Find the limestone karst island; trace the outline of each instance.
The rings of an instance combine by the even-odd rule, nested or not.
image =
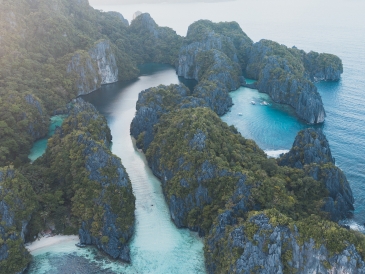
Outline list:
[[[0,0],[0,274],[47,273],[365,273],[365,235],[343,221],[351,219],[357,206],[351,180],[346,177],[347,170],[341,169],[331,145],[332,135],[326,134],[326,125],[332,123],[333,110],[326,112],[328,105],[318,91],[322,84],[336,85],[345,78],[343,61],[335,54],[305,50],[266,39],[254,42],[236,21],[216,22],[204,19],[192,21],[185,36],[178,35],[172,28],[159,26],[149,13],[137,11],[130,14],[94,9],[87,0]],[[248,122],[245,110],[259,111],[276,108],[302,126],[287,149],[276,158],[270,157],[257,141],[243,134],[234,123],[225,123],[222,117],[232,113],[233,106],[239,106],[232,94],[239,90],[255,91],[256,97],[248,100],[233,117]],[[246,123],[248,130],[261,121]]]

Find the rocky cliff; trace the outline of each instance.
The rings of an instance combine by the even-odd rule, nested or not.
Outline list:
[[[128,243],[134,232],[134,219],[135,200],[129,178],[119,158],[110,152],[111,134],[105,118],[90,104],[79,98],[72,101],[68,106],[69,117],[65,119],[62,125],[49,140],[46,153],[31,166],[30,175],[33,179],[40,170],[40,179],[36,180],[32,179],[32,183],[36,187],[40,197],[48,197],[40,202],[47,214],[44,225],[51,226],[56,232],[65,233],[79,233],[81,243],[93,245],[113,258],[129,262],[130,258]],[[39,227],[39,211],[32,218],[32,231]],[[51,190],[39,188],[38,180],[49,185]],[[41,175],[47,174],[47,178]]]
[[[231,216],[230,211],[221,214],[207,241],[205,252],[207,259],[207,267],[208,273],[307,273],[365,273],[365,264],[362,255],[359,250],[364,242],[362,235],[353,235],[345,229],[319,219],[311,219],[301,222],[294,222],[274,210],[253,213],[245,223]],[[315,224],[321,227],[308,230],[309,224]],[[337,239],[336,243],[329,243],[324,239]],[[352,244],[348,242],[340,243],[347,237],[352,240]],[[317,228],[317,233],[313,231]]]
[[[131,123],[131,134],[137,141],[137,146],[145,151],[146,151],[150,144],[154,138],[154,126],[158,123],[161,116],[166,113],[178,109],[203,106],[207,106],[204,100],[190,95],[189,89],[183,85],[174,85],[166,86],[160,85],[160,86],[142,91],[139,96],[136,106],[136,114]]]
[[[199,74],[201,63],[197,60],[199,54],[214,49],[223,53],[232,61],[244,67],[245,59],[245,54],[247,50],[252,44],[252,40],[243,32],[238,24],[234,22],[217,23],[217,24],[207,20],[199,20],[189,26],[186,38],[185,39],[184,44],[180,49],[178,61],[176,65],[177,74],[187,79],[194,79],[199,81]]]
[[[312,51],[307,54],[303,53],[303,62],[307,72],[308,72],[311,80],[314,81],[336,81],[340,80],[341,75],[343,72],[343,67],[341,59],[337,56],[331,54],[321,53],[321,54]]]
[[[30,256],[28,252],[24,247],[24,240],[30,218],[36,206],[36,199],[34,191],[27,180],[17,171],[10,167],[8,168],[0,168],[0,215],[1,219],[0,228],[0,267],[1,273],[22,273],[25,269],[30,261]]]
[[[329,197],[325,199],[324,210],[330,214],[331,220],[337,221],[348,216],[353,209],[354,200],[351,188],[342,170],[335,166],[335,161],[332,156],[328,141],[323,133],[320,129],[307,129],[299,132],[294,142],[291,150],[287,153],[282,155],[278,160],[279,164],[299,168],[304,169],[306,174],[323,183],[328,191],[329,193]]]
[[[242,67],[246,61],[246,53],[252,42],[236,23],[220,23],[216,24],[206,20],[200,20],[189,26],[188,33],[183,45],[180,50],[176,68],[177,74],[187,79],[195,79],[198,83],[194,90],[193,95],[205,100],[210,108],[215,111],[218,115],[222,115],[227,112],[232,105],[232,100],[228,93],[233,90],[236,90],[241,84]]]
[[[302,119],[311,124],[322,123],[326,116],[321,97],[312,82],[308,78],[308,73],[305,68],[303,63],[301,54],[298,50],[287,48],[286,46],[267,40],[261,40],[253,45],[250,51],[246,72],[249,77],[258,80],[256,86],[260,92],[268,93],[274,101],[290,105],[295,109],[297,115]]]
[[[76,52],[71,58],[71,60],[67,67],[67,73],[74,75],[75,79],[75,83],[77,91],[77,95],[81,95],[89,93],[99,88],[103,84],[113,83],[118,81],[118,69],[115,56],[113,52],[109,41],[105,40],[100,41],[95,43],[88,52],[82,51]]]
[[[159,27],[148,13],[144,13],[137,16],[131,23],[129,30],[135,36],[131,40],[131,53],[139,64],[154,62],[157,63],[165,63],[173,65],[175,64],[179,49],[181,47],[183,38],[175,33],[177,32],[167,27]]]

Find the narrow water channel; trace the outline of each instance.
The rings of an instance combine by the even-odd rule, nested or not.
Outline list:
[[[131,180],[136,201],[136,228],[135,235],[131,243],[132,268],[139,273],[204,273],[203,244],[201,239],[187,230],[178,230],[170,219],[170,214],[162,192],[160,182],[152,173],[146,162],[144,155],[137,150],[130,135],[130,125],[135,113],[135,108],[138,95],[142,90],[162,84],[178,84],[179,80],[173,68],[163,65],[149,64],[142,67],[142,75],[137,81],[127,84],[114,84],[103,87],[99,90],[82,98],[93,104],[107,119],[113,138],[112,152],[121,158]]]
[[[136,198],[136,230],[130,245],[132,264],[127,264],[111,260],[92,247],[80,249],[75,246],[76,241],[72,240],[32,251],[33,261],[29,268],[28,274],[59,273],[154,273],[158,274],[177,273],[205,273],[203,249],[203,241],[195,234],[186,229],[177,229],[171,220],[169,210],[164,198],[160,182],[153,174],[146,161],[144,154],[138,151],[130,134],[130,125],[135,113],[135,108],[139,93],[143,90],[160,85],[178,84],[179,80],[173,68],[166,65],[148,64],[141,68],[142,74],[137,81],[126,83],[118,83],[107,85],[83,98],[93,104],[107,119],[113,138],[112,152],[121,158],[131,180],[134,194]]]

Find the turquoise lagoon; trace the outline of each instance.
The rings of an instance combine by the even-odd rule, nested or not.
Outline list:
[[[63,122],[63,120],[68,116],[66,115],[57,115],[52,117],[51,118],[47,136],[35,142],[32,148],[28,157],[31,161],[32,162],[43,155],[45,153],[47,146],[48,140],[54,133],[56,128],[61,126]]]

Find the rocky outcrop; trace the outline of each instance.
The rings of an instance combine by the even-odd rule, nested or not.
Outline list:
[[[35,208],[36,202],[35,193],[27,180],[18,172],[12,168],[2,168],[0,171],[0,215],[1,219],[0,226],[0,268],[2,273],[23,273],[27,266],[30,260],[30,256],[28,252],[24,247],[24,243],[25,235],[30,218]]]
[[[120,20],[122,21],[125,26],[129,26],[129,21],[126,19],[124,17],[121,13],[113,11],[110,11],[106,13],[112,16],[116,17]]]
[[[28,111],[24,112],[23,115],[24,120],[28,120],[27,131],[30,136],[35,140],[39,139],[43,137],[47,134],[48,130],[48,121],[49,117],[46,111],[39,100],[35,96],[31,94],[27,94],[24,98],[26,102],[30,107]]]
[[[96,61],[98,69],[98,73],[101,78],[101,84],[106,84],[113,83],[118,81],[118,69],[117,65],[116,58],[113,52],[109,41],[105,40],[100,41],[95,43],[93,47],[89,50],[89,54],[93,61]]]
[[[111,153],[110,146],[112,137],[105,117],[100,114],[91,104],[80,98],[76,98],[67,107],[69,116],[64,121],[62,125],[56,132],[49,141],[46,153],[35,163],[38,168],[50,175],[49,184],[52,188],[52,193],[64,193],[56,209],[66,213],[69,220],[66,224],[59,224],[58,220],[52,220],[53,215],[51,211],[49,222],[53,222],[55,229],[61,232],[78,230],[81,243],[95,246],[113,258],[129,262],[130,258],[129,251],[129,241],[133,235],[135,219],[134,213],[135,207],[135,201],[130,180],[119,158]]]
[[[198,54],[197,61],[200,67],[199,71],[200,77],[199,75],[200,82],[194,87],[193,95],[204,100],[213,111],[220,115],[222,115],[229,111],[230,108],[233,104],[231,97],[229,96],[229,92],[237,89],[240,85],[240,70],[238,65],[234,63],[222,52],[213,49],[209,51]]]
[[[208,273],[297,273],[365,273],[365,264],[359,252],[353,244],[348,244],[335,253],[329,247],[324,244],[319,244],[312,238],[303,238],[301,235],[301,226],[273,224],[273,219],[269,217],[264,213],[255,215],[243,224],[239,223],[228,211],[222,214],[218,217],[219,221],[213,231],[213,235],[208,238],[207,244],[205,252],[207,258],[206,262]],[[342,227],[337,229],[344,230]]]
[[[312,82],[307,79],[306,74],[301,55],[298,50],[290,49],[283,45],[280,45],[274,42],[266,40],[261,40],[253,45],[250,51],[246,72],[249,77],[258,80],[256,86],[258,90],[269,94],[274,101],[292,106],[295,110],[297,115],[302,119],[311,124],[323,123],[326,116],[321,97]]]
[[[176,31],[167,27],[159,27],[148,13],[144,13],[137,16],[131,23],[129,30],[133,37],[131,40],[131,52],[140,64],[145,63],[165,63],[173,65],[175,64],[177,55],[182,43],[182,37],[176,34]]]
[[[202,99],[191,96],[188,88],[183,85],[174,85],[166,86],[160,85],[160,86],[142,91],[139,96],[136,106],[136,114],[131,123],[131,134],[137,141],[137,146],[145,151],[146,151],[150,144],[154,138],[154,127],[158,122],[162,115],[171,111],[184,108],[189,108],[203,106],[208,106],[203,99]]]
[[[82,225],[79,231],[80,242],[83,244],[94,245],[99,249],[103,251],[114,259],[120,259],[127,262],[130,262],[129,246],[128,243],[134,232],[134,223],[124,225],[120,219],[126,217],[119,213],[124,208],[131,208],[126,203],[131,202],[128,200],[119,200],[117,207],[112,205],[113,200],[112,191],[121,192],[133,197],[131,185],[127,174],[121,163],[120,159],[106,151],[104,147],[98,144],[84,136],[80,135],[78,141],[80,145],[85,145],[84,154],[86,161],[85,166],[89,173],[89,180],[99,183],[102,189],[95,202],[95,206],[103,208],[103,216],[100,229],[98,227],[99,235],[95,235],[92,231],[93,224],[97,221],[95,218],[82,221]],[[104,174],[105,170],[112,167],[116,172],[112,179]]]
[[[154,173],[161,181],[165,196],[169,206],[171,217],[178,228],[187,227],[194,231],[198,231],[200,235],[205,235],[209,230],[218,209],[223,207],[227,199],[231,199],[233,203],[237,204],[237,210],[244,212],[248,210],[247,202],[250,194],[250,189],[246,184],[246,177],[243,173],[230,170],[227,161],[232,157],[227,149],[222,153],[218,152],[221,146],[225,147],[224,138],[231,140],[240,137],[229,130],[229,126],[223,124],[219,117],[208,108],[190,108],[176,111],[162,116],[160,121],[155,128],[155,136],[147,150],[146,154],[149,165]],[[248,156],[249,151],[243,147],[240,151],[237,147],[237,153]],[[217,151],[219,158],[215,156]],[[242,140],[242,145],[246,142]],[[259,155],[263,155],[259,150]],[[234,157],[242,157],[237,155]]]
[[[197,60],[200,53],[214,49],[223,53],[233,62],[243,66],[245,61],[244,54],[251,45],[253,41],[243,32],[238,24],[234,22],[217,23],[217,24],[207,20],[200,20],[189,26],[189,27],[184,46],[180,49],[178,61],[176,65],[177,74],[187,79],[194,79],[199,81],[199,73],[202,64]]]
[[[108,40],[101,40],[94,45],[88,52],[84,51],[77,51],[71,58],[71,60],[67,67],[67,73],[74,75],[75,79],[75,84],[77,92],[77,96],[89,93],[99,88],[103,84],[113,83],[118,81],[118,69],[116,59]]]
[[[288,153],[281,155],[278,161],[280,165],[290,166],[292,167],[304,169],[306,174],[319,181],[324,184],[329,193],[329,197],[324,200],[324,205],[323,209],[330,214],[330,220],[337,221],[348,216],[353,209],[354,200],[351,188],[342,170],[335,166],[335,160],[332,156],[328,141],[323,133],[321,129],[307,129],[299,132],[293,144],[292,148]]]
[[[312,51],[307,54],[303,53],[303,60],[306,70],[309,74],[311,81],[336,81],[340,80],[341,75],[343,72],[343,67],[341,59],[335,55],[323,53],[320,54]]]
[[[62,137],[70,133],[74,130],[78,130],[90,126],[97,124],[93,130],[93,139],[103,142],[106,147],[109,148],[111,144],[112,137],[110,129],[107,124],[106,118],[98,112],[96,108],[91,104],[85,101],[81,98],[76,98],[71,101],[67,106],[67,111],[68,119],[63,123],[68,125],[66,131],[63,126],[63,129],[58,132],[62,135]]]
[[[210,108],[215,111],[218,115],[222,115],[226,113],[232,105],[232,100],[228,93],[233,90],[236,90],[241,84],[241,68],[245,62],[246,56],[241,52],[246,52],[252,42],[236,23],[222,23],[216,24],[206,20],[201,20],[189,26],[189,28],[185,43],[180,50],[176,68],[177,74],[187,79],[193,79],[199,82],[193,91],[194,96],[204,99]]]

